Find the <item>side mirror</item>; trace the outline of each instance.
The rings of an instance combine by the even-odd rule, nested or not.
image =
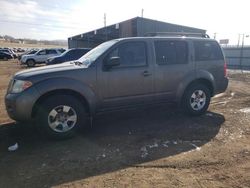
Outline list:
[[[106,61],[104,65],[106,69],[109,69],[115,66],[119,66],[120,64],[120,57],[112,57]]]

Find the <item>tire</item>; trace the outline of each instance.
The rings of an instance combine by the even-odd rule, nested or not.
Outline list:
[[[182,99],[182,107],[185,113],[186,113],[193,116],[198,116],[204,114],[207,110],[209,106],[211,97],[211,93],[207,86],[202,84],[196,83],[198,84],[193,84],[187,88]]]
[[[8,61],[8,58],[6,57],[3,58],[4,61]]]
[[[73,137],[78,132],[79,128],[85,126],[87,123],[87,114],[85,109],[77,99],[71,96],[67,95],[55,95],[48,98],[44,101],[42,103],[39,107],[36,117],[37,124],[40,130],[44,133],[50,138],[55,139],[64,139]]]
[[[35,62],[34,60],[30,59],[31,60],[27,60],[26,63],[28,67],[34,67],[36,63]]]

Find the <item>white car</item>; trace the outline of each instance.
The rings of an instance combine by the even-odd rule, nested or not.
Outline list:
[[[60,55],[63,51],[63,49],[43,49],[41,50],[40,50],[34,54],[27,55],[23,55],[20,60],[21,64],[25,64],[29,67],[32,67],[36,65],[36,64],[40,64],[45,63],[47,59],[52,57]]]

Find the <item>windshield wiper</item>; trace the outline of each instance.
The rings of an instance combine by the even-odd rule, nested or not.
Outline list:
[[[71,62],[74,63],[76,65],[81,66],[79,65],[84,65],[84,63],[79,61],[75,61]]]

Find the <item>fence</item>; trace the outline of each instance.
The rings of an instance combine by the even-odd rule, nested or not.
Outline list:
[[[228,68],[237,69],[241,69],[250,70],[250,46],[239,47],[235,46],[225,46],[223,47],[224,53],[226,57]]]

